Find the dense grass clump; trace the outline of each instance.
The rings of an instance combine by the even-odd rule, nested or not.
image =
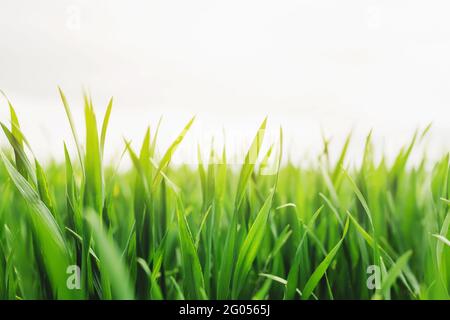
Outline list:
[[[209,160],[200,162],[197,168],[170,165],[171,158],[192,124],[192,119],[165,152],[158,154],[158,128],[146,132],[139,150],[134,150],[129,141],[124,141],[124,156],[131,158],[132,168],[125,173],[103,162],[103,157],[112,100],[101,124],[97,121],[91,99],[85,98],[85,142],[80,142],[65,95],[59,91],[73,134],[75,149],[70,151],[64,146],[65,162],[42,166],[33,155],[13,107],[9,104],[11,117],[9,125],[1,124],[9,148],[0,152],[0,299],[372,299],[448,299],[450,282],[449,201],[449,155],[431,164],[425,157],[418,165],[408,165],[408,159],[415,145],[420,143],[425,132],[419,132],[405,148],[401,149],[393,162],[375,160],[370,134],[367,139],[362,164],[350,167],[346,159],[350,135],[335,163],[328,161],[327,141],[320,159],[307,166],[298,166],[293,163],[281,164],[282,131],[278,145],[265,149],[263,144],[266,122],[262,123],[238,171],[228,166],[226,150],[212,150]]]

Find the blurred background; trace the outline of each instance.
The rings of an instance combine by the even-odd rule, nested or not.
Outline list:
[[[385,0],[301,1],[230,0],[226,1],[202,0],[121,1],[111,0],[68,0],[49,1],[0,0],[0,87],[15,105],[24,131],[40,160],[63,157],[63,139],[73,147],[70,131],[57,90],[58,84],[65,91],[81,135],[83,131],[83,90],[90,91],[100,120],[110,97],[115,96],[107,144],[107,157],[116,157],[123,149],[123,137],[131,139],[136,147],[140,144],[147,126],[154,128],[162,115],[161,144],[167,146],[192,116],[197,115],[195,124],[176,156],[179,162],[195,162],[197,144],[208,147],[213,135],[218,146],[225,141],[236,152],[245,148],[264,117],[269,116],[269,140],[276,141],[279,126],[283,126],[287,153],[296,161],[316,155],[322,148],[322,136],[332,139],[331,152],[337,154],[351,129],[354,135],[351,152],[356,161],[362,150],[365,137],[372,128],[377,147],[391,156],[412,137],[414,130],[433,123],[426,149],[429,157],[437,157],[450,150],[450,5],[448,1]],[[9,122],[5,99],[0,98],[0,120]]]

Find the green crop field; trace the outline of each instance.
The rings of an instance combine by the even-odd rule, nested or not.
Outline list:
[[[149,129],[138,144],[123,140],[123,157],[130,159],[131,169],[124,171],[103,160],[103,149],[108,142],[107,128],[112,108],[112,99],[102,120],[97,121],[91,100],[85,96],[85,141],[79,140],[67,99],[60,90],[61,98],[74,139],[64,149],[65,161],[42,164],[33,156],[32,147],[21,130],[19,119],[11,103],[0,106],[10,109],[10,119],[2,119],[0,175],[0,299],[448,299],[450,282],[450,201],[449,155],[444,153],[439,161],[428,160],[425,153],[417,164],[409,163],[411,153],[421,143],[429,128],[418,131],[392,161],[378,160],[369,133],[361,163],[352,166],[346,155],[352,136],[345,141],[336,161],[329,161],[328,141],[324,142],[320,160],[310,159],[310,165],[303,166],[281,159],[283,141],[281,129],[278,142],[272,147],[263,147],[266,120],[261,125],[238,169],[227,164],[227,150],[212,150],[209,160],[200,161],[198,166],[171,165],[171,158],[194,122],[189,121],[167,150],[158,153],[158,127]],[[210,146],[199,146],[200,151]]]

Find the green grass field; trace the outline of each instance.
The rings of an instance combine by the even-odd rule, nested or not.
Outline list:
[[[60,92],[74,138],[64,150],[65,162],[42,165],[33,155],[32,149],[22,131],[14,108],[9,104],[11,119],[1,119],[3,132],[0,171],[0,299],[448,299],[450,282],[450,206],[449,154],[444,155],[440,161],[429,162],[425,155],[418,165],[410,165],[407,160],[428,130],[419,131],[392,161],[376,161],[370,134],[367,138],[362,163],[351,167],[346,156],[351,137],[347,139],[336,161],[328,161],[328,146],[326,140],[320,160],[312,159],[307,167],[281,160],[283,139],[281,129],[279,142],[271,148],[263,148],[266,120],[262,123],[238,171],[227,164],[226,150],[212,150],[210,159],[197,166],[170,166],[171,158],[193,122],[189,122],[169,148],[157,154],[158,128],[148,129],[137,150],[124,140],[124,156],[131,160],[132,168],[124,172],[102,161],[112,101],[102,121],[97,121],[91,99],[85,98],[85,141],[80,141],[65,96]]]

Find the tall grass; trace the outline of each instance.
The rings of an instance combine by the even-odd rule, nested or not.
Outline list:
[[[122,173],[103,159],[108,124],[113,104],[111,99],[102,122],[97,120],[91,98],[85,96],[85,142],[80,141],[66,97],[60,89],[61,99],[72,131],[74,152],[64,145],[65,162],[40,165],[21,129],[18,116],[10,102],[10,120],[4,119],[1,125],[8,148],[0,151],[0,299],[343,299],[449,299],[450,253],[449,247],[450,201],[449,154],[432,163],[426,157],[416,166],[407,165],[411,153],[428,129],[417,133],[408,145],[401,149],[393,162],[375,160],[371,135],[367,137],[362,164],[350,167],[347,161],[347,151],[352,139],[349,135],[335,164],[325,160],[329,157],[327,141],[320,159],[310,166],[298,166],[291,162],[281,165],[283,139],[281,130],[278,145],[263,149],[266,119],[261,125],[238,171],[232,170],[227,163],[227,150],[211,150],[208,161],[199,160],[198,168],[171,165],[171,158],[195,120],[190,120],[165,152],[157,153],[159,126],[146,132],[139,150],[135,150],[130,141],[124,141],[124,156],[131,159],[132,169]],[[69,266],[80,266],[80,289],[68,287]],[[368,270],[380,270],[379,282],[374,289],[367,282],[372,273]],[[269,164],[274,162],[276,170],[270,176],[264,173]]]

